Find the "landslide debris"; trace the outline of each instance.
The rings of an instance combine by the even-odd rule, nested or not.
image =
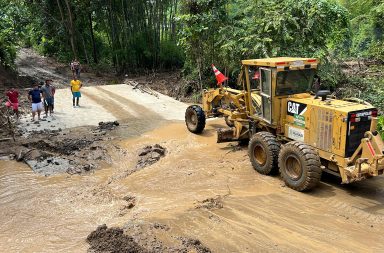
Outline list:
[[[98,128],[100,130],[113,130],[118,126],[120,125],[118,121],[115,121],[111,122],[99,122],[98,125],[99,125]]]
[[[138,156],[139,158],[135,167],[132,167],[127,169],[120,174],[111,177],[108,182],[109,183],[125,178],[136,172],[141,170],[148,166],[149,166],[155,163],[160,160],[160,159],[166,155],[166,148],[165,148],[158,144],[154,144],[156,145],[151,145],[145,146],[145,147],[138,150]]]
[[[78,174],[85,173],[97,168],[102,163],[112,163],[110,152],[115,151],[122,153],[120,148],[114,145],[109,142],[112,138],[106,130],[111,130],[119,125],[117,121],[114,122],[106,122],[101,124],[97,127],[81,127],[63,130],[45,130],[29,132],[27,138],[18,138],[16,142],[0,143],[1,156],[22,161],[29,165],[34,172],[47,176],[59,173]]]
[[[124,229],[116,227],[108,228],[105,224],[100,226],[94,231],[89,234],[86,240],[90,245],[88,252],[96,253],[117,252],[128,252],[130,253],[143,252],[164,253],[162,252],[172,253],[187,252],[205,253],[209,253],[212,251],[199,240],[194,238],[182,236],[175,236],[170,233],[170,228],[166,225],[158,223],[153,224],[141,221],[136,221],[134,222],[129,222],[124,228]],[[164,238],[161,240],[158,238]]]
[[[89,234],[87,238],[87,241],[90,245],[88,252],[100,253],[104,252],[117,253],[145,253],[150,252],[145,249],[136,243],[133,238],[129,236],[124,234],[123,229],[114,227],[108,228],[105,224],[100,226],[94,231]]]
[[[155,163],[165,156],[166,150],[167,149],[158,144],[154,144],[156,145],[150,145],[145,147],[140,150],[139,151],[139,160],[136,166],[138,169],[146,167],[151,165]]]

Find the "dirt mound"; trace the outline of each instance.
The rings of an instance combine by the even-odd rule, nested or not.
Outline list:
[[[119,228],[108,228],[105,224],[100,226],[87,237],[87,241],[90,245],[89,252],[102,253],[100,252],[121,253],[139,253],[150,252],[145,249],[136,243],[133,238],[129,236],[124,234],[123,229]]]
[[[198,253],[211,253],[211,250],[202,244],[199,240],[191,238],[187,238],[181,237],[182,238],[178,238],[182,241],[182,245],[186,248],[190,250],[185,252],[190,252],[191,249],[193,249]]]
[[[61,131],[53,130],[47,130],[35,132],[30,132],[28,138],[24,139],[18,139],[16,142],[0,143],[0,148],[4,150],[1,155],[13,157],[18,161],[23,161],[30,166],[33,171],[46,176],[59,173],[78,174],[96,169],[100,163],[112,163],[112,158],[108,152],[116,150],[122,153],[120,149],[114,145],[109,143],[112,137],[108,135],[105,131],[101,131],[98,127],[78,127],[80,128],[69,129]]]
[[[158,144],[154,144],[156,145],[152,145],[144,147],[144,148],[139,151],[139,156],[140,158],[136,166],[136,168],[142,168],[146,167],[155,163],[161,159],[161,157],[164,157],[167,149]]]
[[[101,130],[112,130],[116,128],[116,126],[119,126],[120,125],[118,121],[114,121],[112,122],[99,122],[99,126],[98,129]]]
[[[33,148],[41,150],[46,151],[52,152],[65,155],[70,155],[87,147],[95,141],[94,139],[89,139],[85,137],[83,138],[76,139],[72,138],[66,138],[58,140],[50,140],[44,139],[38,140],[34,142],[30,142],[22,145],[28,148]]]
[[[137,222],[128,223],[124,229],[114,227],[109,229],[105,224],[100,226],[88,235],[87,241],[90,245],[89,252],[101,253],[102,252],[146,252],[161,253],[165,252],[172,253],[188,252],[205,253],[210,253],[211,251],[208,247],[204,246],[200,240],[193,238],[183,236],[171,235],[169,226],[158,223],[153,223],[153,224],[141,221]],[[162,237],[165,241],[158,239]]]

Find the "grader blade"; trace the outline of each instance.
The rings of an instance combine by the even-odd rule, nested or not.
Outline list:
[[[234,128],[221,128],[217,129],[217,143],[221,143],[228,142],[237,141],[237,138],[236,140],[235,135]]]

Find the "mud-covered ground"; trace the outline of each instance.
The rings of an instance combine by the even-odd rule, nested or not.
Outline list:
[[[0,161],[0,211],[3,215],[0,239],[0,247],[8,252],[177,252],[374,252],[380,252],[383,247],[381,232],[384,228],[384,197],[383,193],[384,177],[379,177],[348,185],[340,185],[338,179],[326,174],[317,188],[307,193],[300,193],[285,187],[280,178],[260,175],[252,169],[247,154],[247,147],[239,146],[235,143],[216,144],[215,128],[224,125],[223,120],[207,121],[207,128],[201,136],[188,133],[183,122],[170,122],[148,131],[137,137],[123,137],[118,127],[108,133],[115,138],[108,142],[120,148],[108,150],[112,162],[87,173],[69,175],[65,173],[42,177],[20,163]],[[148,160],[148,164],[141,166],[143,157]]]
[[[90,171],[97,168],[101,165],[111,163],[111,158],[107,151],[114,150],[120,152],[126,152],[118,147],[109,142],[114,138],[108,133],[120,125],[116,120],[115,122],[100,122],[99,126],[95,127],[88,126],[69,129],[65,129],[51,130],[47,129],[28,132],[28,136],[24,138],[20,137],[15,141],[0,142],[0,159],[7,160],[15,160],[26,163],[34,172],[47,176],[59,173],[78,174]]]
[[[285,186],[279,177],[262,176],[253,170],[247,154],[247,147],[232,143],[216,143],[216,128],[225,126],[223,119],[209,120],[202,135],[195,135],[187,131],[183,118],[187,105],[164,95],[143,93],[132,85],[124,84],[92,87],[84,87],[80,108],[72,108],[70,91],[66,88],[57,91],[55,115],[37,123],[32,123],[27,115],[20,120],[16,142],[10,140],[0,141],[0,248],[2,252],[225,252],[381,252],[384,247],[382,232],[384,228],[384,177],[378,177],[348,185],[340,185],[338,178],[324,174],[321,182],[317,188],[307,193],[299,193]],[[137,83],[151,82],[147,77],[134,77]]]

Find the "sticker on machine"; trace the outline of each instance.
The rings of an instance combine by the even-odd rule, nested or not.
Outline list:
[[[294,115],[294,124],[297,126],[301,127],[305,127],[305,117],[301,115],[295,114]]]
[[[288,137],[295,140],[299,141],[303,141],[304,143],[304,130],[289,126],[288,131]]]
[[[307,110],[307,105],[305,104],[300,103],[292,101],[288,101],[287,104],[287,114],[291,116],[298,115],[304,115],[304,114]]]

